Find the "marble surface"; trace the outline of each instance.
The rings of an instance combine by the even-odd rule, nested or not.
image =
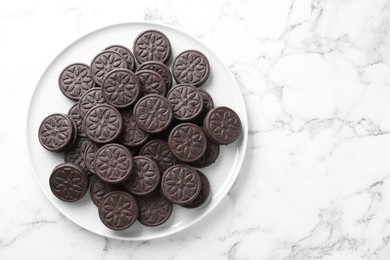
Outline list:
[[[98,1],[38,1],[16,0],[3,3],[0,9],[1,96],[0,109],[1,126],[0,131],[0,170],[2,178],[0,193],[0,259],[21,259],[32,256],[36,259],[69,259],[296,259],[354,260],[359,259],[390,259],[390,34],[390,2],[383,0],[306,0],[242,1],[236,0],[196,1]],[[242,91],[248,111],[250,133],[246,159],[239,176],[229,194],[210,215],[187,230],[162,239],[139,242],[125,242],[101,237],[80,228],[61,215],[44,196],[33,177],[26,147],[26,120],[29,102],[36,83],[52,59],[70,43],[87,33],[108,25],[133,21],[151,21],[175,26],[200,39],[212,49],[232,71]]]

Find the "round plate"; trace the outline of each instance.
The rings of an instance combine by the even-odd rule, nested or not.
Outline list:
[[[247,116],[244,101],[238,85],[227,67],[203,44],[196,39],[181,31],[164,25],[148,23],[127,23],[107,27],[93,32],[77,40],[58,55],[45,71],[40,80],[31,99],[27,125],[27,136],[29,153],[33,167],[33,173],[45,195],[58,210],[69,219],[81,227],[85,229],[103,236],[123,240],[147,240],[167,236],[187,228],[200,220],[210,213],[223,199],[233,184],[239,172],[245,155],[248,132]],[[161,31],[169,37],[172,47],[172,54],[168,64],[170,67],[174,57],[179,53],[187,49],[197,49],[204,53],[209,59],[211,70],[209,78],[202,87],[212,95],[216,106],[228,106],[235,110],[240,117],[242,124],[242,133],[240,138],[234,143],[227,146],[222,146],[217,161],[212,165],[201,170],[208,177],[211,187],[210,197],[204,205],[196,209],[188,209],[175,205],[170,219],[161,226],[151,228],[144,226],[138,222],[126,230],[120,231],[114,231],[107,228],[99,219],[97,207],[93,204],[88,195],[84,196],[80,201],[69,203],[58,200],[50,191],[49,178],[52,169],[63,161],[63,154],[52,153],[44,149],[38,141],[38,129],[41,122],[47,115],[54,113],[66,113],[75,102],[63,96],[57,85],[59,75],[63,68],[72,63],[79,62],[89,63],[95,55],[108,46],[115,44],[119,44],[130,47],[138,34],[149,29],[156,29]]]

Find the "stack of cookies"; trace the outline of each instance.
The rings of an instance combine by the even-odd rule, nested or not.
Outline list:
[[[53,169],[49,179],[50,188],[57,198],[69,202],[77,201],[83,197],[89,189],[92,202],[98,207],[97,212],[104,225],[113,230],[122,230],[128,228],[137,220],[145,226],[158,226],[167,221],[171,215],[174,203],[186,208],[198,208],[206,202],[210,193],[210,184],[207,178],[199,169],[206,167],[215,162],[219,154],[219,146],[230,144],[239,138],[241,131],[241,121],[237,114],[230,108],[223,106],[215,107],[211,95],[201,87],[208,79],[210,72],[210,65],[206,56],[198,50],[186,50],[177,55],[173,60],[171,68],[166,65],[171,56],[171,43],[164,33],[154,30],[143,31],[134,41],[132,53],[126,46],[114,45],[105,48],[93,58],[90,64],[78,63],[70,64],[60,73],[58,82],[60,90],[66,97],[76,101],[67,114],[56,113],[48,116],[42,122],[38,131],[39,140],[43,147],[52,152],[64,152],[64,162]]]

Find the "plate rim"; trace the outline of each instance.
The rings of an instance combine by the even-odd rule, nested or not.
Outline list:
[[[126,22],[113,24],[93,30],[76,39],[69,44],[60,52],[56,55],[46,67],[36,83],[34,90],[31,95],[28,107],[27,116],[26,132],[25,134],[30,167],[32,170],[31,172],[40,189],[53,207],[61,214],[79,227],[92,233],[104,237],[124,241],[144,241],[164,238],[182,232],[203,220],[207,216],[220,205],[222,200],[225,199],[231,189],[242,169],[242,165],[247,151],[248,135],[248,116],[245,102],[242,91],[237,81],[228,66],[202,41],[198,37],[191,35],[184,31],[174,26],[163,23],[159,23],[143,21],[139,21],[135,22]],[[204,213],[188,222],[179,228],[159,234],[149,235],[140,238],[117,236],[113,233],[107,234],[94,230],[85,227],[60,209],[38,178],[30,152],[32,148],[29,140],[30,113],[33,102],[33,98],[37,91],[37,89],[45,74],[56,60],[65,52],[80,40],[98,32],[101,31],[120,26],[132,26],[130,25],[153,26],[164,27],[190,37],[201,45],[211,53],[213,53],[217,61],[221,63],[235,86],[240,92],[238,99],[242,106],[243,114],[239,116],[242,124],[241,135],[242,133],[242,142],[238,150],[242,150],[236,164],[237,170],[235,174],[226,185],[226,194],[217,198],[215,204],[204,211]]]

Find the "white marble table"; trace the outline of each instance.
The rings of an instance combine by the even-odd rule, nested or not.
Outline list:
[[[2,3],[0,9],[0,51],[1,55],[0,108],[0,172],[1,176],[0,201],[0,259],[52,259],[56,253],[55,259],[318,259],[332,260],[390,259],[390,69],[390,7],[387,0],[355,0],[313,0],[241,1],[237,0],[197,1],[163,1],[153,0],[143,3],[131,1],[65,1],[38,1],[19,0]],[[26,145],[26,120],[29,101],[40,76],[53,58],[70,43],[88,32],[113,24],[133,21],[151,21],[175,26],[199,38],[213,50],[232,71],[242,90],[248,111],[250,132],[247,156],[239,176],[228,195],[212,214],[187,230],[162,239],[140,242],[126,242],[104,238],[84,230],[63,217],[43,195],[32,175]]]

